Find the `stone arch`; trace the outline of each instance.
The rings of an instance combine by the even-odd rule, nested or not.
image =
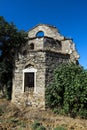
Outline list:
[[[42,31],[40,31],[36,33],[36,37],[44,37],[44,32]]]
[[[25,70],[27,68],[31,68],[35,66],[32,64],[28,64],[26,65],[25,66]]]

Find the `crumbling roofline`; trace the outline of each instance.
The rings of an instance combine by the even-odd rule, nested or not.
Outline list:
[[[30,30],[26,32],[28,32],[39,26],[43,26],[43,25],[53,28],[57,29],[55,26],[47,24],[40,24],[42,23],[38,24],[32,28],[30,29],[28,29]]]

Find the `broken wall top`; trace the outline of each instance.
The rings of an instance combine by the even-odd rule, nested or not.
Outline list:
[[[28,32],[28,41],[25,45],[21,47],[21,50],[19,56],[20,54],[22,58],[22,54],[24,58],[28,53],[33,52],[37,53],[37,51],[46,51],[55,52],[59,54],[59,53],[61,54],[65,54],[63,55],[67,54],[70,55],[70,60],[73,62],[78,60],[79,59],[79,55],[76,49],[75,44],[72,40],[72,39],[67,38],[59,33],[58,29],[56,27],[45,24],[40,24],[36,26],[29,31]]]
[[[60,40],[63,40],[65,38],[61,35],[60,34],[57,28],[56,27],[45,24],[40,24],[31,29],[28,33],[28,37],[30,38],[41,37],[38,35],[40,31],[41,32],[42,32],[44,37],[48,37]]]
[[[73,43],[72,39],[67,38],[59,33],[58,29],[55,27],[50,25],[44,24],[40,24],[36,26],[29,31],[28,34],[29,39],[30,39],[28,43],[31,44],[33,41],[34,43],[34,47],[35,45],[34,49],[36,50],[41,49],[47,49],[53,51],[60,52],[64,54],[68,54],[72,55],[73,54],[74,59],[78,60],[79,59],[79,55],[76,49],[75,44],[76,43]]]

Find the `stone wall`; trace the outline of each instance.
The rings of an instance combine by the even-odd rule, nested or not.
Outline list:
[[[34,50],[38,50],[43,49],[43,37],[39,38],[35,38],[31,39],[28,41],[28,45],[31,45],[33,42],[34,46]]]
[[[42,107],[44,104],[45,106],[45,98],[44,100],[45,96],[44,98],[45,92],[45,52],[37,51],[31,51],[33,52],[29,52],[25,57],[19,56],[18,59],[20,60],[16,61],[16,68],[14,73],[13,86],[12,102],[14,102],[14,103],[19,105],[20,106],[25,104],[26,106],[26,104],[30,105],[29,104],[35,107],[35,106]],[[35,68],[37,69],[36,76],[36,87],[35,91],[31,94],[30,92],[24,92],[23,83],[23,71],[27,66],[28,68],[28,64],[29,66],[31,65]],[[28,98],[28,102],[27,100]],[[37,103],[36,101],[37,99]]]
[[[68,55],[64,55],[60,53],[58,54],[59,53],[50,52],[46,52],[46,74],[45,78],[46,76],[45,80],[46,78],[45,82],[47,82],[45,84],[46,86],[50,84],[53,80],[54,78],[53,79],[54,75],[54,71],[59,65],[64,63],[65,64],[69,62],[70,58],[70,56]]]
[[[48,51],[31,51],[33,52],[29,52],[25,57],[19,56],[18,61],[16,61],[16,67],[14,75],[13,84],[14,84],[13,89],[13,93],[12,102],[13,102],[19,106],[31,106],[35,108],[37,107],[41,109],[41,108],[44,109],[45,107],[45,89],[48,84],[52,82],[53,78],[53,72],[56,67],[58,67],[59,64],[68,62],[69,60],[69,55],[65,55],[65,56],[61,54],[56,53]],[[32,92],[28,91],[24,92],[23,83],[23,71],[26,67],[30,66],[31,65],[35,68],[37,69],[36,76],[36,87],[34,92]]]

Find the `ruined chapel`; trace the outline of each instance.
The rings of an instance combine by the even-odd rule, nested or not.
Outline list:
[[[56,27],[50,25],[44,24],[39,24],[28,31],[28,41],[21,49],[21,51],[15,59],[15,67],[13,80],[12,97],[12,102],[19,106],[31,106],[34,108],[44,109],[45,107],[45,90],[46,86],[52,82],[53,78],[53,72],[56,67],[62,63],[74,62],[75,63],[78,61],[79,55],[76,50],[75,45],[73,42],[73,40],[65,37],[66,36],[61,35]]]

